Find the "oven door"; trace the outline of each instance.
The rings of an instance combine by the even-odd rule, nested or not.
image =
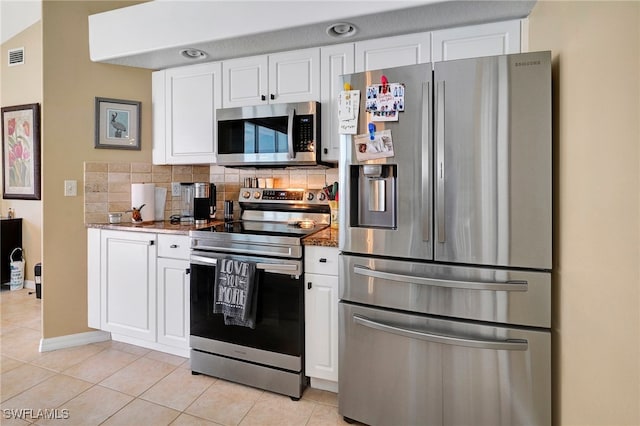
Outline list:
[[[191,299],[190,326],[190,342],[192,349],[200,351],[293,371],[301,371],[304,336],[304,318],[302,266],[301,260],[277,259],[247,256],[231,256],[220,253],[205,252],[191,254],[191,272],[190,277]],[[257,307],[255,328],[230,325],[225,325],[223,315],[213,313],[215,275],[217,259],[225,257],[257,263]]]

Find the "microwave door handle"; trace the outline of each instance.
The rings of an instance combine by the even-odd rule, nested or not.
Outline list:
[[[291,160],[295,158],[295,153],[293,143],[293,124],[295,113],[295,109],[291,108],[288,111],[287,137],[288,149],[288,159]]]

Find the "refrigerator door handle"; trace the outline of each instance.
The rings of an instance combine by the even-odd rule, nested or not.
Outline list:
[[[487,282],[452,280],[437,278],[431,278],[409,275],[374,270],[361,265],[354,265],[353,271],[355,274],[369,277],[422,285],[470,290],[508,291],[528,291],[528,285],[527,281]]]
[[[430,239],[431,224],[429,219],[432,211],[430,193],[429,194],[431,167],[430,162],[431,162],[429,146],[430,146],[431,130],[430,125],[432,122],[430,111],[431,95],[431,83],[427,82],[422,84],[422,148],[427,151],[427,156],[423,150],[422,157],[423,161],[422,166],[422,219],[423,241],[428,242]]]
[[[526,351],[528,348],[528,341],[524,339],[490,340],[473,339],[425,332],[402,328],[397,326],[381,323],[359,315],[354,314],[353,319],[354,323],[367,327],[405,337],[428,341],[430,342],[458,346],[473,348],[495,350]]]
[[[445,198],[445,187],[444,183],[445,163],[445,119],[444,115],[445,99],[445,81],[438,81],[436,89],[435,135],[436,139],[436,165],[437,183],[436,187],[437,197],[437,212],[438,240],[441,244],[445,242],[445,208],[444,204]]]

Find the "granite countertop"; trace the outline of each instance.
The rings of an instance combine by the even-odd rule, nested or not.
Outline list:
[[[189,231],[216,225],[223,222],[219,220],[214,220],[204,224],[173,224],[168,221],[161,221],[138,223],[126,222],[122,222],[118,224],[102,223],[92,223],[86,224],[86,228],[93,228],[111,230],[146,232],[171,234],[188,235]],[[338,229],[326,228],[322,230],[306,237],[302,241],[303,245],[315,246],[338,247]]]
[[[303,239],[303,245],[317,246],[334,247],[338,247],[338,229],[327,228],[308,236]]]
[[[128,231],[147,232],[184,235],[188,235],[189,231],[207,227],[222,223],[220,220],[215,220],[202,224],[181,224],[179,223],[173,224],[169,221],[161,221],[137,223],[129,222],[122,222],[118,224],[102,223],[92,223],[86,224],[86,228],[94,228],[112,230]]]

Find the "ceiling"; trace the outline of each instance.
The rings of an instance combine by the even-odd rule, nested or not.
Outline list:
[[[527,0],[494,1],[490,0],[456,1],[429,0],[423,1],[320,1],[308,0],[286,1],[210,1],[167,0],[144,3],[95,15],[89,17],[91,59],[95,61],[157,70],[181,65],[319,46],[469,25],[523,18],[529,15],[536,1]],[[357,32],[349,37],[333,37],[327,34],[327,26],[337,22],[347,22],[356,26]],[[179,52],[187,47],[206,51],[206,58],[195,60],[185,59]]]

